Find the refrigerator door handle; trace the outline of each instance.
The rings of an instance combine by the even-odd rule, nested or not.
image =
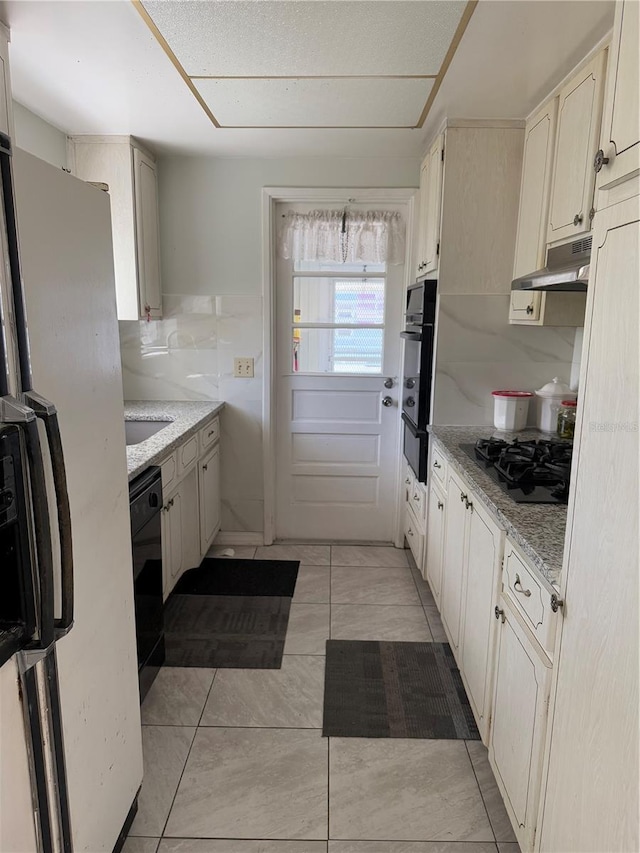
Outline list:
[[[71,517],[64,456],[56,406],[36,392],[28,391],[23,394],[24,401],[31,406],[38,419],[43,421],[49,446],[57,507],[57,513],[60,547],[61,571],[61,617],[55,620],[55,635],[56,639],[67,634],[73,626],[74,614],[74,573]]]

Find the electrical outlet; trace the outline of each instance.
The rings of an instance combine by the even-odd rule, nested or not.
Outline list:
[[[234,358],[234,378],[254,378],[254,358]]]

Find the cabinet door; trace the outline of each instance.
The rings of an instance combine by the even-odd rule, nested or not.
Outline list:
[[[549,102],[528,121],[525,130],[522,179],[521,184],[514,268],[514,278],[529,274],[542,267],[545,261],[546,235],[558,106],[558,97]],[[522,319],[537,319],[532,317],[526,317]]]
[[[597,178],[597,188],[604,188],[638,172],[640,157],[639,80],[640,76],[638,36],[640,25],[639,14],[640,4],[635,0],[620,0],[616,4],[615,19],[607,78],[607,92],[605,101],[601,145],[605,156],[609,158],[609,163],[604,165]]]
[[[526,322],[533,323],[540,320],[541,312],[542,298],[544,294],[540,291],[533,291],[511,290],[509,320],[512,322]]]
[[[210,455],[201,462],[199,467],[200,479],[200,531],[201,553],[206,553],[220,527],[220,492],[219,487],[220,473],[219,448],[217,445]]]
[[[503,544],[503,531],[476,505],[472,505],[468,526],[468,542],[466,571],[463,631],[460,667],[470,701],[474,710],[482,739],[486,744],[490,710],[493,657],[496,623],[494,609],[497,602]]]
[[[174,493],[169,501],[169,505],[167,514],[168,518],[169,536],[169,560],[170,578],[175,582],[182,570],[183,566],[183,529],[182,496],[180,490]]]
[[[418,232],[417,239],[416,278],[424,274],[425,268],[426,238],[428,203],[428,186],[429,164],[429,157],[427,156],[421,166],[420,179],[419,202]]]
[[[541,762],[546,723],[550,676],[550,662],[543,657],[502,598],[500,602],[505,622],[499,623],[494,695],[489,745],[489,758],[522,850],[527,852],[532,849],[541,779]]]
[[[561,90],[559,96],[558,125],[548,230],[547,243],[568,239],[589,231],[591,227],[590,211],[592,207],[595,178],[593,163],[599,144],[606,50],[601,52]]]
[[[162,308],[160,266],[160,253],[156,164],[139,149],[133,148],[134,164],[134,180],[136,215],[136,233],[140,316],[158,318],[162,316]]]
[[[426,577],[437,605],[440,607],[442,572],[444,524],[446,509],[446,499],[432,483],[430,490],[428,503],[427,534],[425,569]]]
[[[469,512],[465,504],[465,497],[468,493],[457,478],[450,474],[447,489],[447,507],[444,537],[441,616],[449,638],[452,649],[457,659],[460,640],[463,583],[466,551],[466,531]]]
[[[430,150],[427,161],[427,193],[426,216],[424,235],[424,273],[430,273],[437,269],[439,257],[440,222],[442,176],[443,136],[439,135]]]

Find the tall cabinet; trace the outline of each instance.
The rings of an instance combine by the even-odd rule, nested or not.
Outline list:
[[[536,849],[544,852],[600,850],[623,853],[640,849],[638,705],[639,701],[638,598],[639,531],[638,526],[639,459],[638,400],[640,395],[639,338],[640,155],[638,141],[638,3],[618,2],[601,149],[612,158],[601,168],[596,203],[579,401],[561,595],[563,618],[558,634],[559,654],[553,681]]]

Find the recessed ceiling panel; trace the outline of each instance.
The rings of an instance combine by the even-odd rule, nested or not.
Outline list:
[[[324,78],[320,79],[200,79],[194,81],[199,91],[223,127],[413,127],[417,122],[426,99],[433,85],[433,79]]]
[[[336,0],[308,2],[283,0],[143,0],[144,6],[188,75],[214,77],[236,76],[373,75],[437,75],[466,5],[466,0]]]

